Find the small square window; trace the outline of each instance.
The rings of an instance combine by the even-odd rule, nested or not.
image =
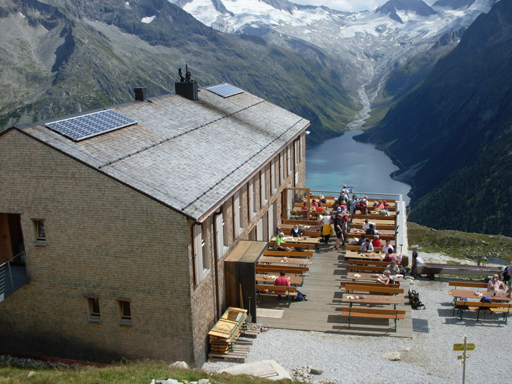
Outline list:
[[[131,319],[131,302],[127,300],[118,300],[118,307],[120,318],[119,324],[126,325],[130,325],[132,324]]]
[[[35,219],[33,220],[34,224],[35,234],[35,238],[36,242],[43,243],[47,242],[46,241],[46,236],[45,221],[41,219]]]
[[[88,309],[89,321],[97,321],[97,322],[101,321],[101,316],[100,309],[99,298],[95,298],[89,297],[88,299],[87,297]]]

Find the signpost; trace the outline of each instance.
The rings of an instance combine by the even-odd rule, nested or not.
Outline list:
[[[462,384],[465,384],[465,376],[466,360],[471,356],[466,353],[466,352],[470,350],[474,350],[475,348],[475,344],[468,344],[466,339],[465,335],[462,344],[454,344],[453,347],[453,351],[463,351],[462,355],[458,356],[458,360],[462,360],[461,365],[463,365],[463,375]]]

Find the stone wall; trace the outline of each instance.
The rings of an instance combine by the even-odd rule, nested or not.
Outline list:
[[[107,362],[124,357],[132,359],[145,358],[194,361],[190,283],[191,268],[187,257],[190,237],[187,221],[183,216],[127,187],[17,131],[11,131],[0,138],[0,182],[3,187],[0,202],[0,212],[20,214],[30,278],[30,283],[0,304],[0,344],[3,351]],[[120,325],[119,299],[130,301],[132,318],[131,325]],[[33,219],[44,219],[46,228],[46,243],[36,246]],[[87,297],[98,297],[100,302],[100,321],[90,321]]]

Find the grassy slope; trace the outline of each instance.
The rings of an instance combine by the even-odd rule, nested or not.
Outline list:
[[[71,383],[82,384],[97,384],[101,383],[110,384],[148,384],[153,380],[173,378],[182,382],[186,380],[189,382],[207,378],[213,384],[221,383],[226,384],[249,384],[292,383],[291,380],[274,381],[248,376],[230,376],[223,374],[209,374],[204,371],[192,369],[187,370],[171,368],[167,363],[149,362],[134,362],[123,365],[115,365],[101,368],[93,367],[86,367],[76,370],[24,369],[13,367],[6,367],[0,368],[0,382],[8,384],[22,383],[43,384],[67,384]],[[30,378],[26,378],[31,371],[36,372]]]
[[[489,257],[497,257],[512,261],[512,238],[500,235],[488,235],[450,230],[435,230],[412,222],[408,222],[408,237],[409,245],[414,244],[418,244],[421,248],[421,252],[432,253],[442,253],[449,256],[461,258],[466,258],[479,255]]]

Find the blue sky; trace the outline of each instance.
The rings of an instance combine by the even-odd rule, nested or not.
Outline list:
[[[293,2],[298,4],[309,5],[315,5],[317,6],[324,5],[330,8],[342,11],[349,11],[351,12],[367,10],[374,10],[388,1],[389,0],[290,0]],[[432,5],[436,0],[424,0],[426,4]]]

